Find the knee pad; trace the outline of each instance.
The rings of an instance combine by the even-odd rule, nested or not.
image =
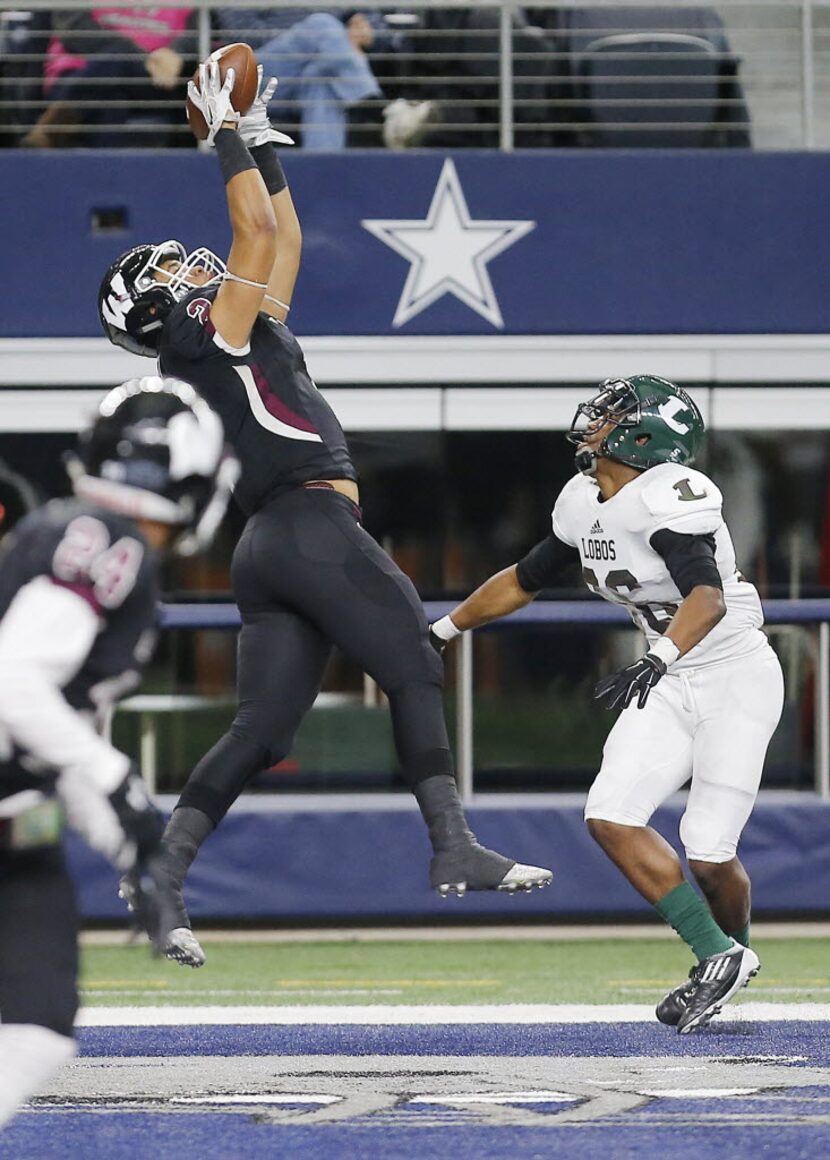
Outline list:
[[[584,818],[586,822],[593,819],[629,826],[647,826],[653,811],[652,802],[634,800],[628,792],[623,780],[598,776],[590,788],[584,810]]]
[[[679,834],[688,859],[705,862],[720,863],[729,861],[736,856],[737,845],[740,835],[740,827],[733,826],[731,817],[722,811],[709,810],[698,805],[687,808],[680,822]]]

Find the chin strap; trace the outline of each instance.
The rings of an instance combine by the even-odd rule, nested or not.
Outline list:
[[[595,452],[587,448],[584,448],[576,453],[574,460],[575,465],[578,471],[585,475],[592,476],[596,475],[597,463],[597,456]]]

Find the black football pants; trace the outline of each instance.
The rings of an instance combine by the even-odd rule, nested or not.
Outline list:
[[[11,854],[0,850],[0,1021],[5,1024],[36,1024],[71,1038],[77,1007],[77,949],[78,921],[72,885],[59,846]]]
[[[298,726],[316,698],[332,644],[361,666],[388,695],[395,743],[404,778],[410,787],[431,776],[453,774],[442,701],[443,663],[429,644],[426,618],[414,585],[358,522],[360,512],[348,498],[330,489],[297,488],[271,502],[249,519],[232,558],[232,584],[243,622],[238,644],[238,711],[229,731],[199,763],[189,779],[178,804],[202,810],[217,824],[251,777],[289,754]]]

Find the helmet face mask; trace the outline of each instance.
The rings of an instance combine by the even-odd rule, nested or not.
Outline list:
[[[150,377],[128,381],[105,395],[94,423],[80,437],[78,452],[67,457],[66,463],[76,496],[130,517],[171,525],[178,530],[171,546],[178,554],[191,554],[209,543],[220,523],[240,470],[237,462],[225,446],[221,420],[187,383],[171,378]]]
[[[140,245],[122,255],[107,271],[99,291],[99,315],[102,326],[110,341],[133,353],[156,358],[164,322],[175,305],[195,288],[209,286],[221,281],[226,273],[225,264],[210,250],[200,248],[188,254],[181,243],[172,239],[156,245]],[[172,260],[179,265],[172,271],[164,266]],[[197,270],[203,273],[195,282],[193,276]]]
[[[597,458],[605,457],[642,471],[662,463],[690,464],[698,452],[704,432],[704,424],[697,406],[686,392],[667,380],[651,375],[636,375],[628,379],[606,380],[597,395],[579,406],[566,438],[581,446],[592,433],[608,425],[610,429],[596,447],[581,447],[576,457],[577,468],[587,474],[595,473]]]

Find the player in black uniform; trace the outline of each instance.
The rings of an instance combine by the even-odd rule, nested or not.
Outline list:
[[[172,880],[179,888],[199,847],[252,777],[289,753],[297,728],[316,697],[332,643],[362,665],[388,695],[397,750],[404,775],[421,808],[432,843],[431,884],[443,893],[473,889],[527,889],[549,883],[550,871],[522,865],[480,846],[470,832],[457,794],[442,705],[443,666],[430,644],[423,610],[413,585],[361,526],[356,475],[341,426],[308,374],[301,349],[285,322],[300,260],[300,228],[261,99],[240,121],[214,71],[202,65],[201,92],[190,89],[207,120],[225,182],[233,239],[227,266],[204,249],[188,256],[178,242],[139,246],[121,257],[104,277],[99,302],[103,327],[113,343],[159,359],[162,371],[187,378],[220,413],[243,468],[235,495],[249,519],[232,559],[232,585],[242,616],[238,663],[239,710],[229,731],[197,765],[181,796],[164,838]],[[169,956],[194,967],[205,961],[181,901],[181,926],[170,934]]]
[[[26,516],[4,540],[0,556],[0,1128],[74,1051],[73,1026],[77,1005],[77,913],[59,842],[63,819],[131,878],[142,924],[158,939],[170,927],[168,889],[159,870],[163,822],[130,762],[97,732],[92,719],[104,717],[113,701],[135,687],[155,637],[157,553],[186,533],[191,548],[205,539],[224,511],[234,460],[225,453],[221,421],[187,384],[155,378],[127,383],[108,394],[71,464],[76,500],[54,501]]]

